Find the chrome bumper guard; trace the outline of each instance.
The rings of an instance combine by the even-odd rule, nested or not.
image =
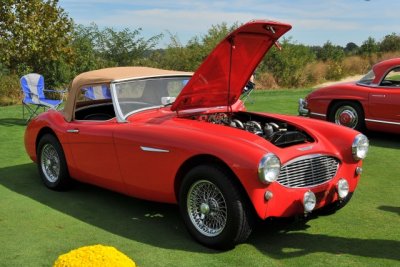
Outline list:
[[[309,110],[305,107],[307,107],[307,103],[304,99],[300,98],[298,102],[298,112],[300,116],[308,116],[309,112]]]

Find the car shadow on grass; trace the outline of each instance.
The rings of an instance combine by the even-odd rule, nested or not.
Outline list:
[[[1,118],[0,121],[0,126],[10,127],[11,126],[25,126],[27,123],[26,119],[18,118]]]
[[[369,140],[371,145],[374,145],[379,147],[396,149],[400,149],[400,141],[399,143],[400,138],[400,134],[387,133],[381,132],[377,132],[368,131],[366,134]]]
[[[159,203],[137,199],[87,184],[76,183],[71,190],[60,192],[54,191],[49,189],[44,186],[39,176],[37,169],[36,164],[31,163],[15,166],[0,169],[0,184],[17,193],[28,197],[42,204],[89,224],[109,232],[135,241],[152,245],[158,247],[169,248],[210,253],[217,253],[217,251],[205,248],[193,240],[186,230],[180,215],[179,210],[177,205]]]
[[[164,248],[198,252],[212,254],[221,252],[205,248],[192,239],[186,230],[180,215],[178,205],[164,204],[141,200],[129,197],[93,186],[79,183],[71,190],[63,192],[58,192],[47,189],[42,183],[37,172],[36,164],[31,163],[0,169],[0,184],[17,193],[28,197],[44,205],[101,229],[128,239],[158,247]],[[246,243],[252,245],[262,253],[270,257],[278,259],[296,257],[318,252],[325,252],[333,254],[345,254],[399,260],[398,250],[400,246],[400,241],[349,238],[303,233],[309,227],[305,221],[275,220],[260,223]],[[378,248],[390,248],[389,250],[383,251]]]
[[[395,213],[400,216],[400,205],[399,207],[393,206],[379,206],[378,209],[389,212]]]
[[[322,252],[334,255],[351,255],[372,258],[395,260],[400,260],[400,254],[398,253],[400,248],[400,242],[396,240],[368,239],[355,238],[334,236],[321,234],[309,234],[302,231],[309,227],[306,222],[290,222],[278,221],[267,225],[263,223],[258,228],[257,233],[250,237],[249,242],[259,249],[264,254],[277,259],[300,257],[310,254]]]

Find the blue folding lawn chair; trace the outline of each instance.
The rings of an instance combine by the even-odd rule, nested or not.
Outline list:
[[[245,87],[243,88],[241,96],[241,100],[244,102],[248,99],[252,105],[254,102],[254,100],[250,96],[253,91],[255,88],[255,83],[251,81],[248,81]]]
[[[48,92],[59,93],[63,94],[65,91],[56,90],[44,89],[44,79],[42,75],[34,73],[32,73],[23,76],[20,80],[21,87],[24,95],[22,102],[23,114],[23,118],[25,118],[25,108],[29,114],[27,121],[31,120],[35,115],[38,115],[39,108],[43,108],[45,110],[50,108],[52,109],[56,109],[60,106],[63,101],[61,98],[57,100],[46,98],[44,92]]]
[[[110,99],[111,99],[111,95],[110,90],[107,85],[98,85],[94,86],[91,86],[84,88],[85,92],[84,94],[86,98],[93,100]]]

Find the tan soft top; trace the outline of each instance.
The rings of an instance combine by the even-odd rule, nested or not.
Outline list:
[[[74,108],[76,99],[79,89],[85,86],[100,84],[109,84],[114,81],[127,79],[144,78],[159,76],[186,75],[191,75],[194,73],[188,72],[175,71],[144,67],[114,67],[112,68],[107,68],[96,70],[91,71],[80,74],[74,78],[70,85],[68,89],[69,93],[67,101],[66,101],[63,113],[66,120],[70,122],[73,118]]]

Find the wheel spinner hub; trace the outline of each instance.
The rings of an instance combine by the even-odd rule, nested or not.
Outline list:
[[[195,228],[202,234],[209,237],[214,237],[221,233],[225,227],[227,222],[227,206],[224,198],[221,192],[217,186],[210,182],[205,180],[201,180],[193,184],[188,191],[187,206],[188,214],[191,221]]]
[[[335,123],[341,125],[346,126],[351,128],[355,128],[358,122],[358,116],[356,110],[350,106],[344,106],[340,108],[339,108],[336,113],[335,116]]]
[[[356,116],[353,112],[349,110],[344,110],[340,115],[339,119],[341,124],[344,125],[350,125],[354,124],[355,119],[356,121]]]

